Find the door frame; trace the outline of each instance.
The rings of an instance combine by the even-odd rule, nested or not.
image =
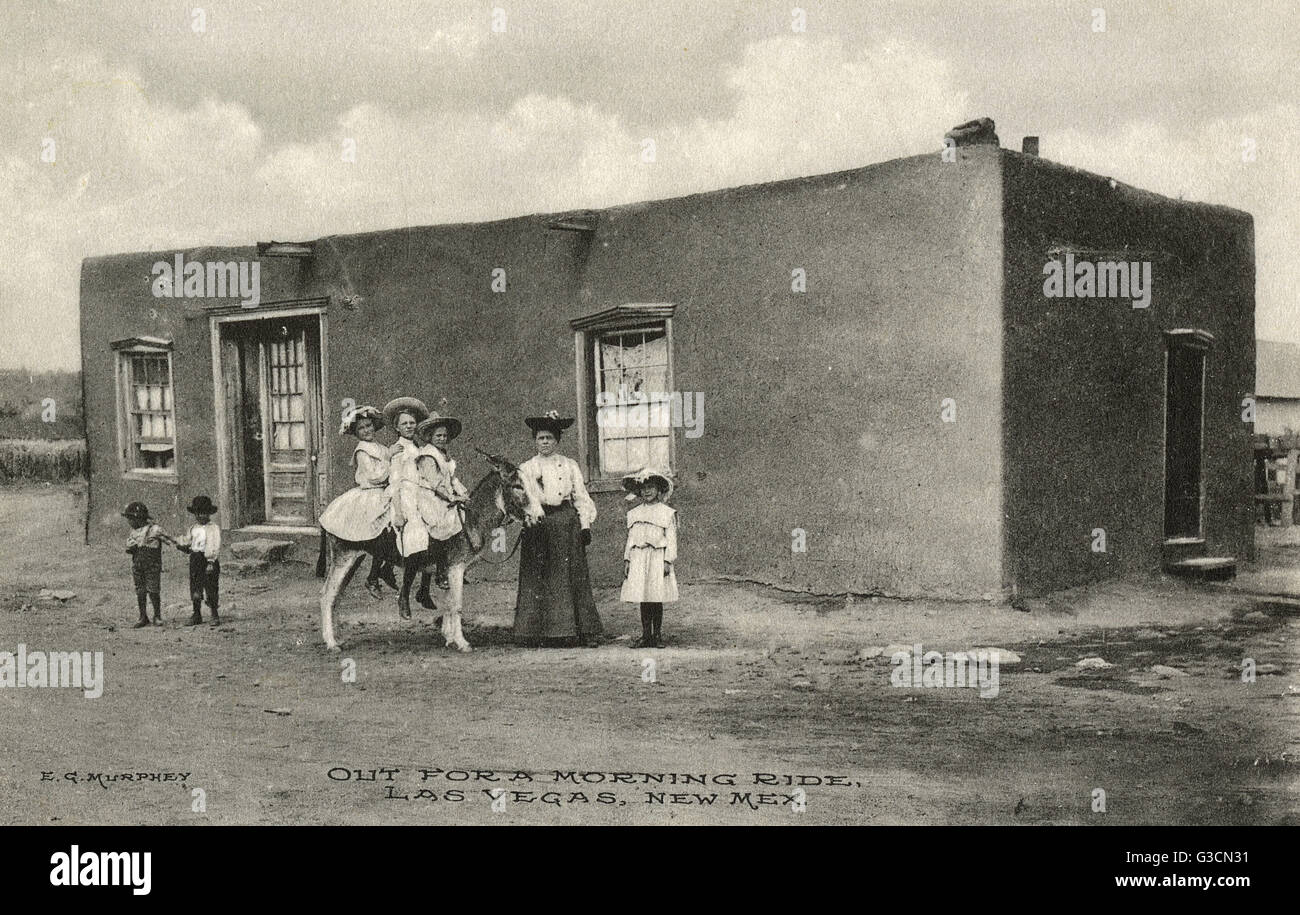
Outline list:
[[[1178,328],[1163,332],[1164,342],[1162,384],[1162,448],[1160,454],[1162,473],[1161,502],[1162,506],[1161,521],[1162,543],[1204,542],[1205,536],[1205,422],[1206,388],[1209,375],[1209,350],[1215,338],[1210,332],[1197,328]],[[1195,350],[1201,357],[1201,374],[1198,439],[1198,459],[1199,476],[1198,480],[1197,531],[1194,535],[1170,536],[1167,528],[1168,508],[1167,502],[1168,492],[1169,431],[1168,426],[1170,353],[1174,348]]]
[[[317,316],[320,371],[319,395],[322,413],[326,413],[328,382],[329,376],[327,298],[312,298],[271,302],[254,310],[234,306],[209,312],[209,323],[214,401],[214,439],[217,462],[218,501],[224,521],[223,528],[234,529],[250,526],[246,518],[241,517],[242,508],[232,501],[235,490],[231,462],[232,454],[230,425],[224,388],[221,337],[223,327],[231,323],[290,317]],[[322,507],[319,503],[328,489],[331,440],[329,434],[322,434],[316,449],[317,458],[312,472],[316,475],[312,487],[317,517]],[[315,526],[294,526],[264,522],[255,526],[286,532],[316,530]]]

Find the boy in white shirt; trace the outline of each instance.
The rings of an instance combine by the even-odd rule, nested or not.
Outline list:
[[[180,551],[189,553],[190,590],[193,612],[186,625],[202,624],[201,605],[205,598],[211,612],[213,626],[221,623],[218,611],[221,535],[220,527],[210,520],[217,509],[208,496],[202,495],[192,500],[187,510],[195,516],[195,522],[178,545]]]

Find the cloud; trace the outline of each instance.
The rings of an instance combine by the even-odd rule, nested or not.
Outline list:
[[[651,125],[632,126],[618,108],[549,91],[527,90],[503,107],[442,106],[433,94],[422,107],[370,101],[352,105],[306,139],[281,139],[244,104],[210,96],[183,104],[154,95],[136,70],[92,54],[63,54],[48,74],[27,71],[22,93],[0,101],[13,138],[0,148],[0,244],[11,255],[0,264],[0,316],[9,332],[0,343],[0,365],[76,367],[79,264],[88,255],[211,244],[247,244],[264,239],[304,239],[339,233],[609,205],[849,168],[938,148],[944,130],[974,115],[966,89],[951,63],[924,44],[890,38],[867,46],[828,36],[781,35],[752,42],[712,77],[729,93],[729,103],[706,117],[686,106]],[[1255,212],[1259,236],[1261,302],[1297,286],[1282,247],[1298,228],[1286,202],[1297,199],[1296,170],[1285,155],[1297,142],[1296,108],[1281,105],[1175,135],[1160,123],[1140,121],[1096,133],[1077,129],[1044,138],[1046,156],[1165,193],[1229,203]],[[484,34],[452,24],[432,29],[423,40],[430,54],[474,56]],[[1242,135],[1258,138],[1260,159],[1248,167],[1239,161]],[[41,142],[49,136],[58,144],[56,163],[41,162]],[[645,140],[655,142],[654,162],[641,158]],[[343,155],[349,141],[355,144],[355,162]]]
[[[1300,230],[1300,217],[1293,202],[1300,199],[1300,170],[1293,151],[1300,148],[1300,107],[1279,102],[1262,110],[1215,119],[1203,125],[1186,125],[1179,130],[1147,121],[1118,126],[1110,132],[1087,134],[1075,129],[1047,139],[1044,156],[1169,196],[1227,205],[1250,212],[1255,219],[1257,279],[1257,334],[1262,337],[1300,342],[1300,319],[1294,305],[1295,290],[1300,287],[1300,273],[1292,250]],[[1254,161],[1242,155],[1254,147]]]

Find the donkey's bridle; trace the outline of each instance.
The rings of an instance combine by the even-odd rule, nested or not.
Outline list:
[[[507,506],[504,513],[506,525],[513,521],[520,523],[520,531],[511,550],[504,559],[497,561],[486,559],[487,551],[479,552],[480,560],[492,564],[503,564],[509,561],[518,549],[521,542],[524,525],[524,519],[515,517]],[[513,493],[509,494],[502,492],[503,502],[512,507],[517,507],[514,502]],[[501,481],[503,490],[508,488],[513,490],[513,486],[507,486],[507,481],[500,477],[498,469],[498,477]],[[518,480],[518,470],[516,467],[513,473],[514,480]]]

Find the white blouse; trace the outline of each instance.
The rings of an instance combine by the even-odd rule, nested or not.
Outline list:
[[[582,473],[576,461],[561,454],[553,454],[549,456],[536,455],[520,465],[520,479],[532,497],[544,505],[558,506],[567,498],[573,502],[583,529],[589,528],[597,515],[596,507],[586,488]]]
[[[210,522],[205,525],[196,523],[190,529],[188,535],[183,541],[193,553],[201,553],[210,561],[218,559],[221,546],[221,533],[220,528],[217,524]]]
[[[451,496],[466,498],[468,493],[464,486],[456,476],[457,465],[455,460],[444,454],[433,445],[421,449],[416,453],[415,464],[417,475],[416,481],[418,485],[434,491],[447,501],[451,501]],[[428,456],[432,461],[421,461]]]
[[[676,510],[661,502],[639,504],[628,512],[626,521],[628,530],[624,558],[630,560],[633,550],[647,548],[665,551],[664,561],[671,563],[677,559],[677,527]]]
[[[381,488],[386,485],[389,474],[389,449],[376,442],[358,442],[353,454],[353,463],[355,468],[354,479],[357,486],[364,488]]]

